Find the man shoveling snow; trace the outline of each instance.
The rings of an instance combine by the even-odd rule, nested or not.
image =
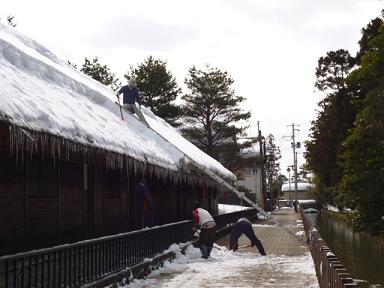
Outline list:
[[[240,235],[245,234],[251,242],[251,247],[256,246],[258,249],[261,255],[266,255],[264,248],[261,242],[256,236],[253,229],[252,224],[247,218],[242,218],[238,220],[238,221],[235,225],[231,233],[230,238],[229,249],[235,251],[239,248],[238,243],[238,239],[242,236]]]
[[[200,249],[202,254],[202,258],[208,259],[212,250],[215,237],[216,233],[216,224],[213,218],[209,212],[204,209],[199,208],[199,203],[195,201],[193,208],[194,226],[193,231],[196,232],[200,230],[199,236],[199,240],[197,245]]]

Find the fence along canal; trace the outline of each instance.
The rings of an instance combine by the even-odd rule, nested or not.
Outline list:
[[[306,216],[306,215],[301,208],[301,214],[303,222],[305,232],[310,245],[310,250],[314,261],[316,272],[319,282],[321,288],[338,288],[357,287],[357,284],[353,280],[352,276],[347,272],[347,270],[339,260],[333,253],[322,238],[320,234],[313,224]]]

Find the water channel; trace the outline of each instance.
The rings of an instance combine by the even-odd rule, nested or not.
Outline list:
[[[341,220],[333,217],[326,213],[322,213],[321,216],[316,214],[311,215],[307,214],[317,227],[321,235],[328,245],[343,264],[354,279],[358,280],[359,287],[369,288],[378,287],[384,287],[384,239],[370,236],[366,233],[358,232],[354,232],[348,224]]]

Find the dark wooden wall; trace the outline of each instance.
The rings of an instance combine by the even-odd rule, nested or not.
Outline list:
[[[115,170],[108,170],[102,165],[85,164],[80,158],[72,161],[52,160],[47,157],[43,159],[41,155],[16,161],[15,157],[10,157],[8,127],[0,124],[0,255],[18,252],[112,234],[139,229],[144,225],[138,208],[142,203],[135,194],[135,187],[139,177],[130,172]],[[146,221],[146,226],[163,224],[192,218],[192,205],[194,201],[200,201],[205,208],[216,214],[215,190],[196,186],[184,185],[175,185],[169,180],[146,176],[154,206],[151,212],[151,221]]]

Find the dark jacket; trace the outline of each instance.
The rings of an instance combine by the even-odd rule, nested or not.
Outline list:
[[[258,240],[255,235],[252,226],[251,222],[246,218],[241,218],[236,224],[233,229],[230,236],[230,247],[234,247],[232,246],[237,243],[242,234],[244,234],[248,237],[252,244],[253,245],[255,245],[255,242]]]
[[[136,185],[135,191],[136,189],[136,194],[140,200],[141,201],[142,201],[146,200],[148,203],[150,209],[153,209],[154,205],[153,206],[153,201],[151,195],[148,185],[145,179],[143,177]]]
[[[118,90],[117,95],[121,95],[119,94],[123,93],[123,104],[133,104],[136,102],[139,104],[141,104],[140,100],[139,91],[136,87],[132,87],[131,89],[128,85],[124,85],[126,86],[123,86]]]

